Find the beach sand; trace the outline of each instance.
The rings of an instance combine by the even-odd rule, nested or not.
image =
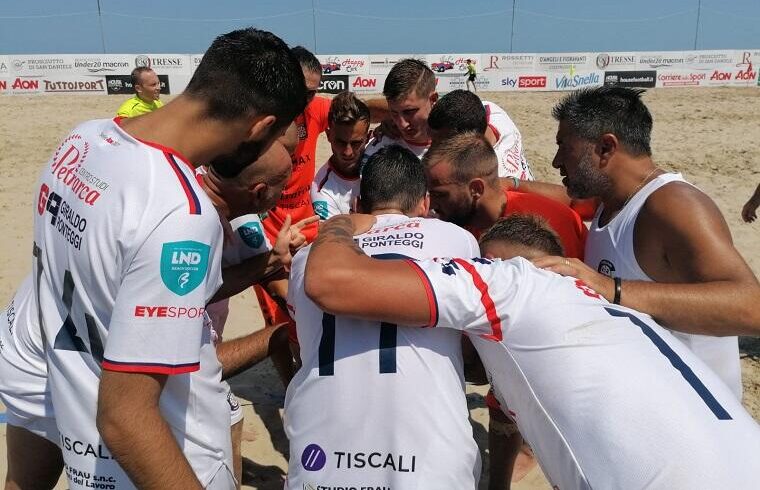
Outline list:
[[[713,198],[725,216],[737,247],[756,274],[760,274],[760,223],[749,225],[742,222],[739,215],[741,208],[760,181],[760,111],[750,109],[760,107],[760,89],[715,88],[711,89],[660,89],[648,91],[645,99],[654,117],[653,152],[656,163],[662,168],[679,172]],[[5,172],[0,185],[0,238],[4,252],[0,257],[0,302],[7,302],[17,286],[31,269],[32,217],[36,180],[41,167],[66,133],[78,123],[88,119],[110,117],[122,101],[121,97],[99,96],[45,97],[0,97],[0,168]],[[285,392],[268,360],[234,379],[232,384],[246,411],[243,448],[245,488],[281,489],[287,462],[287,443],[280,420]],[[558,173],[550,167],[555,150],[556,123],[550,116],[551,106],[563,95],[556,93],[485,93],[480,96],[505,108],[521,131],[526,152],[536,178],[559,183]],[[760,340],[741,339],[744,388],[744,405],[760,421]],[[254,293],[247,291],[232,300],[230,318],[225,331],[227,339],[261,328],[262,321]],[[468,395],[475,435],[482,448],[487,438],[487,411],[482,399],[483,388],[469,388]],[[550,488],[537,469],[512,487],[518,490],[534,490]],[[317,152],[317,162],[324,162],[329,155],[329,145],[322,135]],[[487,486],[487,458],[485,454],[481,490]],[[0,443],[0,467],[5,465],[4,437]],[[0,423],[0,430],[4,435],[5,425]]]

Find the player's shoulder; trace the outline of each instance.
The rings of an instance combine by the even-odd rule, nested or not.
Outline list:
[[[679,179],[668,182],[649,195],[643,204],[640,215],[640,219],[653,221],[656,227],[668,226],[672,228],[689,227],[696,225],[703,227],[716,220],[723,224],[724,218],[716,203],[705,193],[693,185],[683,180]]]

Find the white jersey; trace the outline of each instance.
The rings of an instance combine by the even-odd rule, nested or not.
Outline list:
[[[760,460],[760,428],[722,381],[684,345],[646,315],[609,303],[579,280],[537,269],[526,259],[518,258],[506,262],[483,259],[409,262],[428,283],[431,325],[466,330],[484,363],[501,405],[513,416],[523,436],[530,443],[550,483],[561,489],[672,489],[713,488],[756,489]]]
[[[381,149],[393,145],[397,145],[409,150],[413,153],[420,159],[424,156],[430,146],[430,143],[422,145],[413,144],[408,142],[402,138],[392,138],[388,136],[383,136],[379,141],[374,137],[370,139],[365,148],[363,157],[362,158],[362,166],[375,153]]]
[[[316,488],[469,489],[476,489],[480,471],[479,451],[473,439],[465,398],[460,334],[451,330],[397,329],[396,325],[368,322],[325,314],[303,292],[303,273],[310,246],[296,255],[292,266],[288,300],[295,313],[302,366],[287,388],[284,425],[290,444],[290,461],[286,488],[299,490]],[[432,219],[410,218],[399,215],[383,215],[369,232],[355,238],[366,254],[375,256],[423,258],[449,254],[468,255],[478,254],[477,243],[468,232],[451,224]]]
[[[229,414],[210,330],[203,325],[205,305],[220,285],[222,231],[218,215],[196,181],[192,167],[171,149],[134,139],[119,127],[117,120],[92,120],[77,127],[63,142],[41,173],[34,223],[35,260],[34,271],[52,394],[70,488],[93,488],[104,481],[118,488],[132,488],[131,482],[108,451],[97,430],[95,422],[100,370],[170,374],[162,392],[159,408],[200,481],[207,485],[217,473],[231,469]]]
[[[38,311],[34,290],[33,277],[30,275],[25,278],[4,312],[3,326],[0,330],[0,397],[6,407],[8,424],[24,428],[58,445],[58,437],[53,407],[48,385],[48,379],[42,334],[39,324]]]
[[[498,177],[514,177],[524,180],[535,180],[532,173],[523,148],[521,135],[515,124],[503,109],[495,103],[483,101],[483,105],[486,111],[487,123],[493,132],[498,141],[493,145],[498,161]]]
[[[311,186],[311,198],[315,213],[322,220],[341,214],[348,214],[354,211],[353,207],[354,199],[359,193],[360,180],[359,176],[349,177],[342,175],[334,169],[328,160],[317,172]]]
[[[599,227],[599,217],[604,208],[600,205],[590,226],[584,254],[586,263],[603,274],[628,280],[653,281],[650,277],[643,271],[636,260],[634,246],[634,231],[637,217],[648,197],[659,188],[671,182],[685,182],[681,174],[667,173],[658,176],[648,183],[637,192],[620,212],[603,227]],[[673,331],[672,333],[687,346],[703,361],[714,370],[733,391],[740,400],[742,396],[741,367],[740,363],[737,336],[721,337],[699,335]]]

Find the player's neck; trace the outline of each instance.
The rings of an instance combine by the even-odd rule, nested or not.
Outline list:
[[[245,138],[246,131],[241,128],[233,128],[231,124],[222,124],[204,116],[206,107],[203,102],[181,95],[159,109],[137,118],[122,119],[121,128],[134,138],[155,143],[179,152],[195,167],[205,164],[220,154],[232,152]]]
[[[486,188],[482,196],[478,199],[472,221],[470,227],[477,229],[484,230],[491,227],[498,219],[502,217],[507,204],[506,194],[499,189],[498,190]]]
[[[405,213],[399,209],[395,208],[384,208],[380,209],[376,209],[369,213],[370,214],[374,216],[387,215],[405,215]]]
[[[605,214],[619,211],[650,181],[662,173],[656,166],[650,157],[644,157],[626,162],[622,165],[618,165],[619,169],[610,176],[611,185],[609,191],[600,196],[605,208]]]
[[[496,135],[493,130],[490,126],[487,126],[484,136],[491,146],[494,146],[498,140]]]

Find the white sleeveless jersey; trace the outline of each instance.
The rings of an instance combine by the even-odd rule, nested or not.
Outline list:
[[[324,314],[303,293],[303,273],[310,246],[294,257],[288,297],[296,322],[303,366],[288,386],[285,404],[285,430],[290,442],[290,458],[287,488],[294,490],[323,488],[476,489],[480,471],[479,451],[473,439],[464,392],[460,333],[447,329],[428,330],[405,328]],[[470,255],[478,253],[477,243],[469,233],[451,224],[432,219],[413,218],[397,215],[378,216],[378,223],[367,233],[355,238],[366,253],[374,256],[419,258],[453,254]]]
[[[70,488],[93,488],[103,481],[122,489],[133,487],[98,435],[95,421],[100,370],[170,374],[160,399],[160,410],[200,481],[207,484],[223,466],[231,467],[229,414],[210,330],[203,325],[205,305],[221,283],[220,270],[222,231],[217,212],[196,181],[192,167],[173,150],[132,138],[118,126],[117,120],[87,121],[73,130],[42,170],[34,219],[35,262],[34,271],[52,394]]]
[[[358,176],[354,178],[347,178],[339,174],[333,169],[328,160],[317,172],[311,187],[311,197],[315,213],[323,220],[339,214],[348,214],[354,211],[353,206],[354,199],[359,193],[360,180]]]
[[[503,109],[495,103],[483,101],[483,105],[486,110],[487,122],[497,139],[493,147],[498,159],[498,177],[514,177],[524,180],[535,180],[532,173],[523,148],[521,135],[515,124]]]
[[[37,304],[34,292],[33,276],[29,275],[23,281],[5,310],[0,335],[0,396],[7,410],[8,424],[24,428],[57,444],[59,439],[48,384],[48,379],[42,335],[39,325]]]
[[[671,182],[686,182],[680,174],[667,173],[658,176],[640,189],[631,199],[622,210],[603,227],[599,227],[599,218],[604,206],[599,207],[590,226],[585,249],[585,262],[603,274],[628,280],[653,281],[642,269],[636,259],[634,247],[634,231],[637,217],[648,197],[659,188]],[[737,337],[717,337],[672,331],[672,334],[678,338],[719,375],[740,400],[742,396],[741,369]]]
[[[536,269],[530,262],[519,257],[506,262],[482,259],[409,262],[429,283],[430,324],[467,331],[480,354],[502,406],[513,416],[521,432],[529,442],[554,489],[715,489],[755,489],[760,468],[760,428],[718,376],[669,332],[646,315],[609,303],[579,280]]]

